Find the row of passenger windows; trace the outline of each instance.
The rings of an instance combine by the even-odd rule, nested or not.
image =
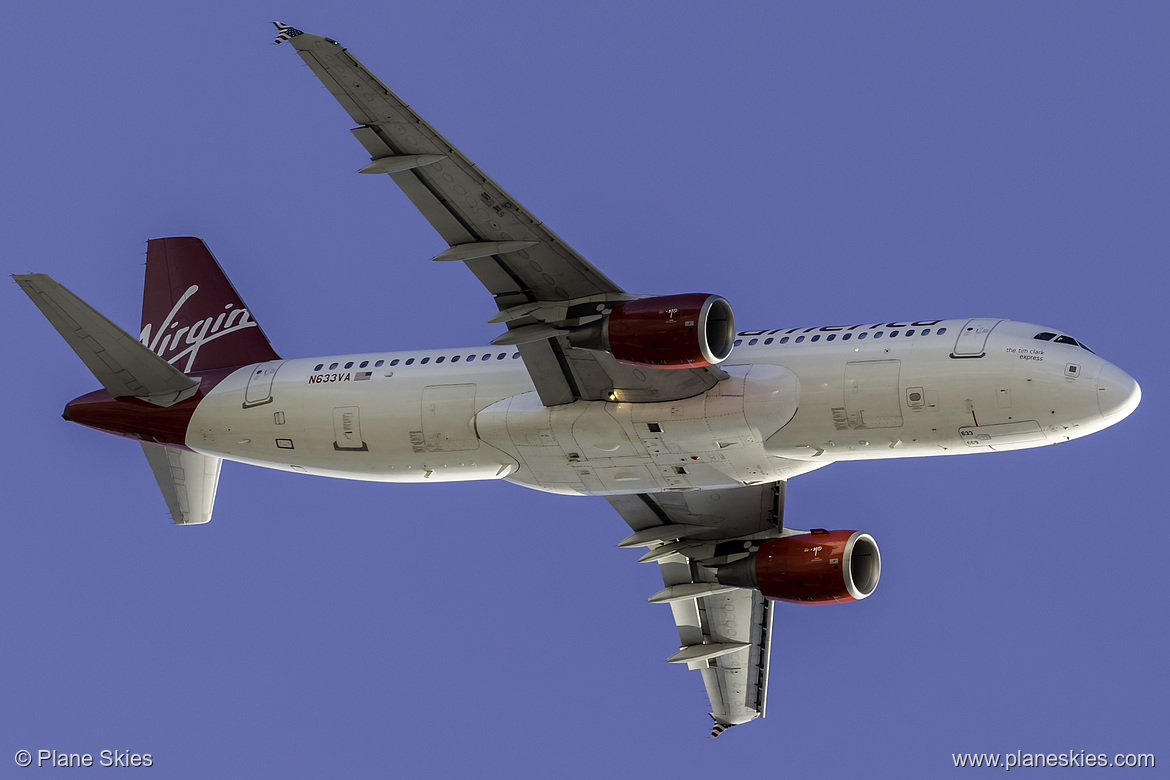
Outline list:
[[[761,341],[765,345],[770,345],[775,341],[780,344],[795,343],[803,343],[806,339],[805,335],[794,336],[784,336],[779,338],[771,337],[762,339],[758,338],[752,338],[746,342],[748,346],[754,346]],[[894,330],[888,332],[888,338],[897,338],[900,334],[904,337],[921,336],[929,336],[932,332],[932,328],[925,328],[920,330],[908,329],[904,331]],[[884,337],[885,331],[862,331],[855,334],[859,341],[872,336],[873,340]],[[825,336],[825,341],[835,341],[840,334],[842,342],[852,339],[855,333],[848,332],[842,334],[832,333]],[[816,334],[807,338],[811,342],[816,342],[822,339],[822,334]],[[934,335],[945,335],[947,329],[943,327],[933,331]],[[734,346],[740,346],[744,343],[744,339],[738,339],[734,342]]]
[[[456,355],[449,357],[450,363],[465,362],[472,362],[478,360],[482,362],[491,360],[493,356],[491,352],[480,355],[472,354],[466,356]],[[339,368],[350,369],[355,368],[355,361],[348,361],[343,364],[336,362],[329,364],[327,370],[332,371]],[[412,357],[404,360],[396,358],[389,361],[389,366],[395,366],[402,365],[407,366],[415,364],[416,358]],[[513,353],[501,352],[494,356],[494,360],[504,360],[510,354],[512,359],[520,359],[519,351]],[[371,365],[371,361],[365,360],[356,364],[356,368],[363,369]],[[419,365],[431,363],[432,358],[428,356],[417,359]],[[448,356],[439,356],[434,358],[434,363],[439,364],[448,360]],[[383,367],[387,361],[379,359],[372,364],[375,368]],[[317,364],[313,369],[316,373],[325,369],[325,364]]]
[[[483,362],[493,359],[492,353],[485,353],[481,355],[471,354],[464,356],[456,355],[449,357],[450,363],[479,361]],[[763,345],[771,345],[774,341],[780,344],[795,343],[803,343],[806,339],[805,335],[794,336],[784,336],[779,338],[769,337],[762,339]],[[933,332],[929,327],[920,330],[908,329],[904,332],[897,330],[889,331],[888,338],[894,338],[900,336],[909,337],[917,335],[928,336]],[[348,361],[343,364],[336,362],[329,364],[327,370],[333,371],[342,368],[347,370],[355,367],[355,361]],[[416,358],[412,357],[404,360],[396,358],[389,361],[389,366],[414,365]],[[842,342],[849,340],[855,335],[851,333],[838,334],[832,333],[825,336],[825,341],[835,341],[840,334]],[[510,353],[512,359],[519,359],[521,355],[517,352],[511,353],[501,352],[494,355],[494,360],[505,360]],[[356,364],[356,368],[363,369],[371,366],[371,361],[363,360]],[[420,365],[427,364],[433,359],[429,355],[416,360]],[[871,332],[863,331],[856,334],[858,340],[863,340],[870,336]],[[817,342],[823,337],[820,333],[806,338],[811,342]],[[762,340],[758,338],[752,338],[746,342],[748,346],[754,346]],[[447,356],[434,357],[435,364],[440,364],[448,360]],[[373,362],[373,367],[380,368],[387,363],[381,359]],[[877,339],[884,337],[884,331],[872,332],[872,338]],[[948,329],[943,327],[933,331],[936,335],[944,335]],[[313,370],[318,372],[326,369],[325,364],[317,364]],[[733,344],[737,347],[744,343],[744,339],[738,339]],[[1064,344],[1067,337],[1062,337],[1056,340]],[[1069,339],[1070,343],[1078,343]]]

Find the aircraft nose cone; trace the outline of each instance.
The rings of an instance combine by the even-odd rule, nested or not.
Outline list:
[[[1112,422],[1117,422],[1130,414],[1139,404],[1141,397],[1140,387],[1135,380],[1118,367],[1107,362],[1100,371],[1098,386],[1098,401],[1101,414]]]

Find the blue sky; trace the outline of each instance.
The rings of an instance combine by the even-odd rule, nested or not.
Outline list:
[[[270,47],[273,18],[340,41],[529,209],[628,291],[655,293],[708,290],[728,297],[743,328],[984,315],[1036,322],[1071,332],[1142,383],[1144,404],[1124,423],[1068,445],[996,455],[839,465],[793,480],[787,493],[790,524],[869,530],[882,545],[883,580],[872,599],[839,608],[778,608],[768,718],[712,740],[699,676],[663,662],[678,646],[669,611],[644,600],[662,586],[656,570],[615,545],[629,531],[604,500],[549,496],[502,483],[406,487],[306,478],[226,463],[211,525],[174,529],[138,446],[59,420],[62,405],[96,383],[13,283],[3,297],[6,508],[0,530],[0,767],[18,750],[151,752],[159,776],[496,775],[630,776],[770,772],[799,777],[869,773],[931,777],[947,772],[953,752],[1151,752],[1170,762],[1165,728],[1164,453],[1155,423],[1168,377],[1162,345],[1167,254],[1170,8],[1161,3],[644,3],[453,2],[424,8],[358,1],[337,8],[297,0],[281,3],[49,3],[6,10],[8,67],[1,124],[6,273],[48,272],[130,331],[137,326],[146,238],[179,234],[204,237],[283,356],[483,344],[497,334],[491,300],[465,268],[428,261],[444,244],[386,178],[353,174],[368,158],[349,134],[350,121],[288,46]]]

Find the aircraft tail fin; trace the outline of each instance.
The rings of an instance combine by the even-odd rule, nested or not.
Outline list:
[[[187,376],[152,352],[47,274],[23,274],[12,277],[113,397],[136,397],[159,406],[170,406],[193,395],[198,389],[199,381]]]
[[[280,359],[239,295],[202,240],[193,236],[149,239],[143,300],[141,341],[153,352],[188,375],[210,369],[229,368]]]
[[[185,450],[181,450],[143,442],[141,446],[161,490],[173,520],[176,525],[200,524],[208,522],[211,518],[222,462],[221,458]]]

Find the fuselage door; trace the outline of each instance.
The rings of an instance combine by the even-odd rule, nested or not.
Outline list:
[[[844,402],[849,428],[860,429],[900,427],[903,423],[899,385],[900,379],[900,361],[895,360],[849,362],[846,366],[844,392]]]
[[[1003,320],[995,319],[971,319],[965,324],[957,338],[955,347],[951,358],[983,358],[986,341],[993,328]]]
[[[471,384],[425,386],[423,390],[421,411],[423,439],[427,452],[474,451],[479,447],[479,441],[474,429],[476,384]]]
[[[243,408],[248,408],[273,402],[272,389],[275,375],[285,361],[269,361],[252,367],[246,390]]]

